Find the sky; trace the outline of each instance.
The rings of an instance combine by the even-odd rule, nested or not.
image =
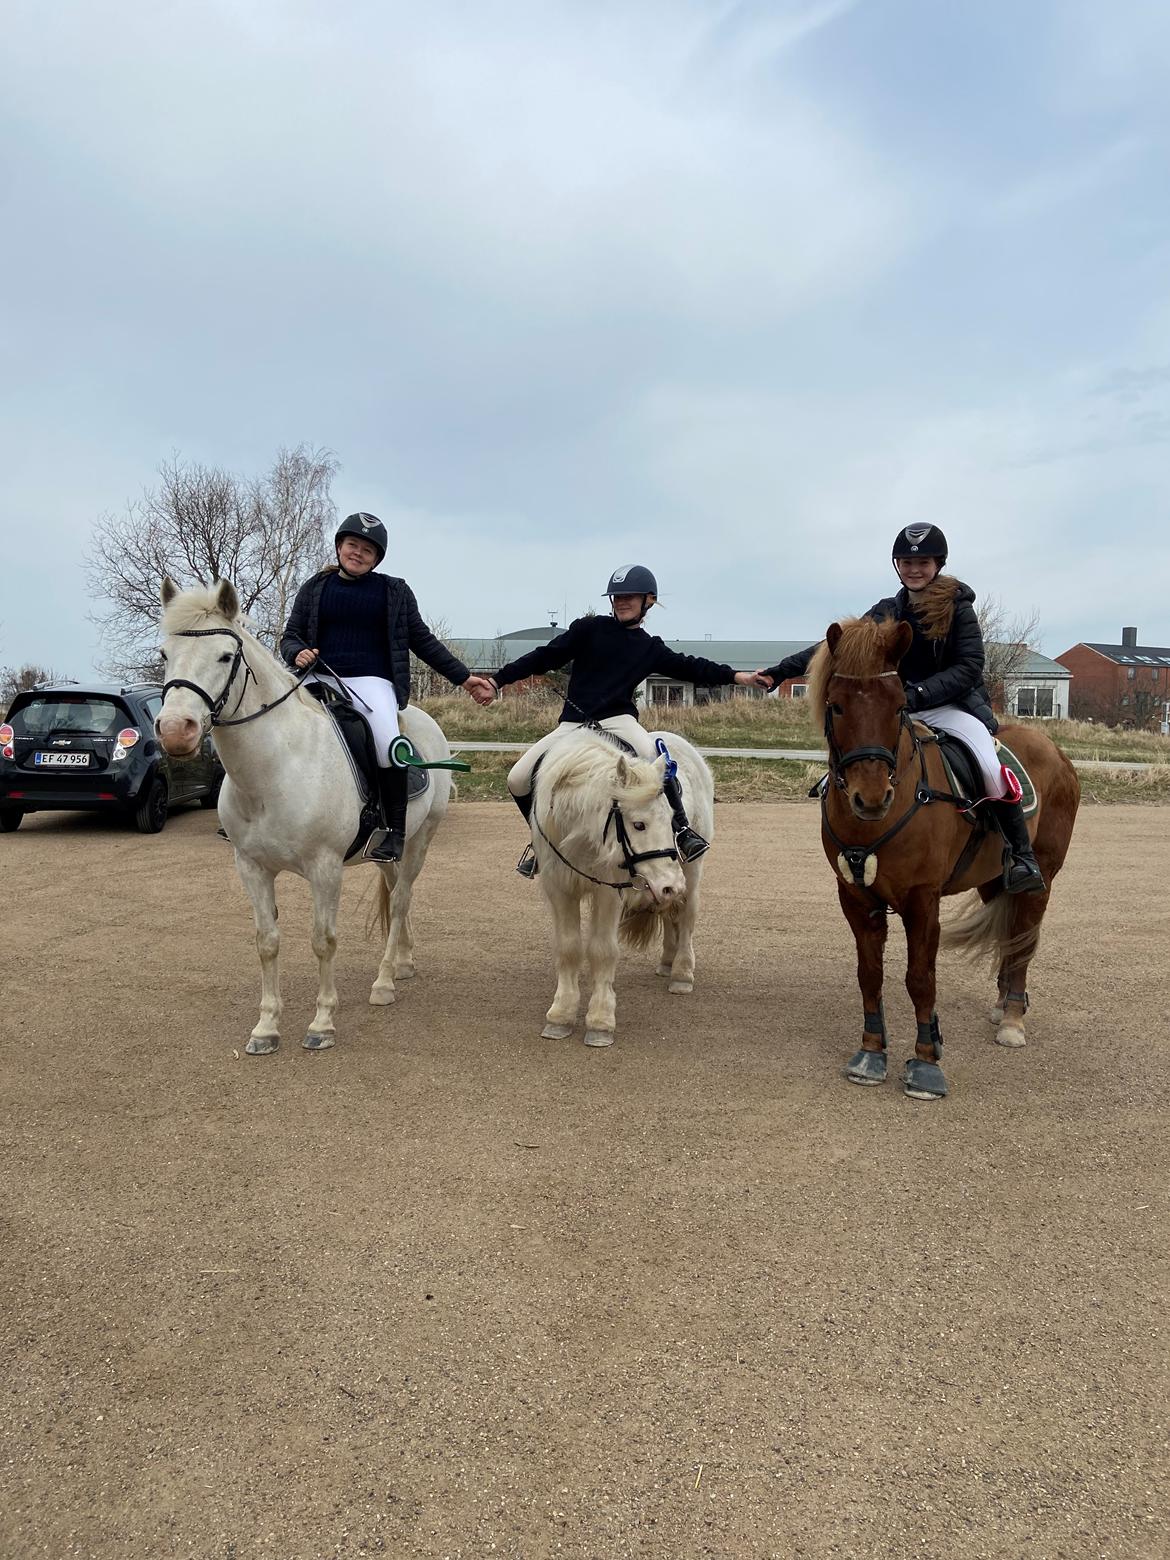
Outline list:
[[[333,450],[337,512],[374,511],[390,528],[389,570],[410,580],[425,617],[482,638],[598,607],[611,569],[640,561],[656,570],[663,604],[649,625],[667,638],[809,638],[894,589],[889,545],[900,526],[933,520],[949,535],[952,572],[1039,627],[1034,642],[1049,655],[1138,626],[1141,643],[1170,645],[1170,6],[1152,0],[429,0],[425,7],[387,0],[7,0],[0,66],[0,528],[0,663],[36,662],[84,679],[100,655],[83,564],[96,518],[124,511],[171,455],[258,476],[283,445]]]

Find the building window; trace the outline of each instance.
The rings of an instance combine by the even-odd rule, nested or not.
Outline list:
[[[805,698],[807,694],[808,685],[803,683],[794,683],[791,690],[791,698],[796,699]]]
[[[1135,667],[1129,667],[1127,670],[1127,679],[1131,681],[1135,679],[1136,671]]]
[[[1052,718],[1054,711],[1054,697],[1052,688],[1019,688],[1016,695],[1016,713],[1023,717]]]

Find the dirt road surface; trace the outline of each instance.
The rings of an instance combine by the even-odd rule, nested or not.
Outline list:
[[[77,817],[36,817],[0,842],[4,889],[3,1197],[0,1212],[0,1555],[111,1557],[623,1557],[1165,1557],[1168,1503],[1166,1008],[1170,847],[1161,812],[1117,807],[1084,811],[1033,974],[1029,1048],[1011,1053],[992,1044],[984,974],[945,961],[940,1004],[951,1098],[933,1106],[847,1085],[838,1072],[861,1029],[851,946],[808,806],[720,806],[692,997],[668,997],[645,957],[623,963],[617,1044],[607,1052],[538,1038],[553,983],[543,896],[511,873],[522,835],[511,808],[462,803],[451,810],[420,883],[414,914],[419,973],[388,1010],[365,1005],[378,959],[360,924],[369,868],[350,874],[342,919],[338,1048],[315,1056],[299,1048],[315,988],[304,884],[283,880],[285,1045],[270,1059],[241,1054],[257,1012],[258,974],[247,904],[211,813],[181,814],[155,839]],[[896,1056],[909,1052],[913,1031],[894,930],[886,1004]]]

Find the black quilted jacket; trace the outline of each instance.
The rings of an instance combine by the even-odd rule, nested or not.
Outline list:
[[[421,616],[414,593],[404,579],[379,575],[386,592],[387,629],[395,693],[400,707],[408,705],[410,692],[410,651],[457,686],[470,676],[469,669],[432,633]],[[326,570],[312,577],[301,586],[296,596],[280,646],[281,656],[292,666],[300,650],[317,647],[321,593],[331,571]]]

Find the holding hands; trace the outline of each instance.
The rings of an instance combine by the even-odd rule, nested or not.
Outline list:
[[[770,689],[774,686],[773,679],[760,668],[755,671],[747,672],[737,672],[734,679],[736,684],[742,686],[751,686],[766,689]]]
[[[466,679],[461,685],[470,695],[479,706],[486,706],[493,702],[497,695],[497,688],[490,678],[474,674]]]

